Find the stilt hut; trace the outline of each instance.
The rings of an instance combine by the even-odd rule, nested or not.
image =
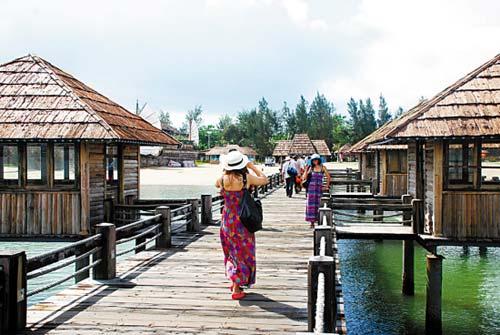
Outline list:
[[[320,155],[326,161],[330,159],[331,153],[326,142],[323,140],[311,140],[307,134],[295,134],[292,140],[286,140],[278,141],[273,152],[273,156],[280,162],[287,156],[299,155],[300,156],[309,156],[316,153]]]
[[[84,84],[72,76],[39,57],[28,55],[0,66],[0,234],[11,236],[78,236],[90,234],[95,224],[111,219],[106,213],[113,202],[126,203],[139,196],[140,145],[178,145],[176,140]]]
[[[424,223],[419,228],[419,232],[431,239],[459,241],[466,243],[473,243],[479,241],[493,241],[500,242],[500,54],[462,78],[402,118],[398,125],[384,136],[386,141],[400,144],[404,143],[408,145],[408,193],[414,197],[424,200]]]

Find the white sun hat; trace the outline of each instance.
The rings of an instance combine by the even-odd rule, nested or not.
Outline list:
[[[238,170],[242,169],[246,167],[249,161],[248,157],[240,152],[236,150],[232,151],[225,155],[221,157],[221,163],[222,165],[224,170],[229,171],[234,170]]]
[[[313,154],[310,159],[311,161],[317,159],[317,160],[321,160],[321,156],[318,154]]]

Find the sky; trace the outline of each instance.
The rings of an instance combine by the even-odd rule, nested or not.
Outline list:
[[[407,110],[417,103],[420,97],[430,97],[500,52],[500,0],[423,0],[415,1],[393,0],[148,0],[88,0],[81,2],[57,0],[3,0],[0,24],[0,64],[30,53],[44,58],[130,110],[135,110],[136,101],[148,103],[144,115],[154,122],[156,111],[168,111],[175,125],[180,126],[187,110],[202,105],[204,124],[214,123],[224,114],[235,115],[241,110],[253,108],[265,96],[273,109],[280,109],[285,101],[293,108],[302,94],[310,101],[317,92],[324,94],[333,102],[338,112],[345,115],[347,99],[370,97],[376,106],[380,92],[385,96],[392,112],[400,106]]]

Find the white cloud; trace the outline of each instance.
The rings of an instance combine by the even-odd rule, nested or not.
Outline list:
[[[343,110],[347,100],[352,96],[360,98],[369,96],[375,100],[382,91],[394,110],[399,105],[409,108],[416,104],[420,96],[431,97],[464,75],[500,52],[500,27],[498,20],[500,6],[498,1],[439,1],[425,0],[414,2],[391,0],[364,0],[359,7],[357,14],[340,23],[336,28],[341,29],[354,38],[366,39],[363,46],[354,52],[353,66],[345,73],[333,75],[320,85],[329,95],[341,101]]]

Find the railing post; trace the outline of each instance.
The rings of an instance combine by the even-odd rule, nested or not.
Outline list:
[[[136,248],[134,252],[136,254],[137,254],[141,252],[146,250],[146,245],[139,247],[138,246],[146,241],[146,237],[144,236],[142,237],[137,238],[134,240]]]
[[[315,329],[316,304],[318,292],[318,278],[320,273],[324,274],[325,283],[324,288],[324,329],[319,329],[319,332],[332,333],[335,331],[336,315],[335,278],[335,265],[334,258],[329,256],[314,256],[309,259],[308,270],[308,331],[312,333]]]
[[[423,201],[420,199],[412,199],[411,203],[413,207],[412,214],[413,218],[412,221],[413,233],[415,234],[419,234],[423,233],[423,224],[424,226],[423,218],[424,220],[423,211]]]
[[[410,205],[412,202],[412,196],[408,194],[404,194],[406,195],[402,195],[401,200],[402,198],[402,203],[405,205]],[[412,212],[408,211],[403,211],[403,219],[404,221],[408,221],[411,220]],[[407,226],[411,226],[411,223],[404,223],[403,225]]]
[[[203,194],[201,197],[201,224],[204,225],[208,225],[212,224],[212,195],[210,194]]]
[[[330,226],[316,226],[314,230],[314,256],[318,256],[320,255],[320,251],[321,239],[323,236],[325,239],[325,256],[333,256],[333,247],[332,230]]]
[[[160,206],[155,209],[155,214],[161,214],[160,225],[159,229],[162,234],[156,240],[156,248],[167,248],[171,247],[171,209],[166,206]],[[211,201],[211,195],[210,198]]]
[[[108,223],[103,223],[96,225],[96,232],[102,234],[102,238],[101,251],[95,254],[94,255],[94,260],[101,259],[101,261],[95,268],[93,272],[94,276],[94,279],[101,279],[105,280],[112,279],[116,277],[116,229],[114,224]]]
[[[328,227],[332,227],[332,209],[328,207],[320,207],[319,210],[319,225],[322,225],[323,221],[323,217],[326,217],[327,221],[327,225]]]
[[[190,224],[187,225],[187,231],[192,232],[199,232],[200,230],[200,226],[198,216],[198,199],[188,199],[188,203],[191,204],[191,215],[190,220],[191,220]]]
[[[75,272],[89,265],[90,263],[90,255],[87,256],[75,262]],[[87,270],[78,275],[75,276],[75,283],[79,283],[79,282],[88,278],[89,278],[90,274],[90,270]],[[75,257],[77,257],[91,250],[82,246],[78,247],[75,251]]]
[[[0,255],[0,334],[13,334],[24,329],[26,325],[27,301],[26,296],[27,290],[26,267],[26,255],[24,251],[16,252],[3,251]]]

